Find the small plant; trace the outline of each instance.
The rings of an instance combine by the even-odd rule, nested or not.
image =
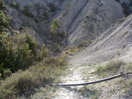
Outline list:
[[[0,0],[0,9],[4,9],[5,7],[3,0]]]
[[[70,47],[66,48],[63,52],[64,55],[73,55],[79,52],[81,50],[77,47]]]
[[[63,32],[58,32],[57,34],[59,37],[63,38],[67,35],[66,34],[63,30]]]
[[[12,1],[11,6],[17,9],[19,9],[19,3],[15,2],[13,2]]]
[[[48,57],[50,52],[48,48],[44,45],[43,44],[40,52],[39,51],[38,59],[40,60],[46,57]]]
[[[7,27],[9,22],[9,17],[3,12],[5,11],[0,11],[0,32],[3,32],[5,27]]]
[[[58,33],[59,31],[60,21],[56,19],[56,20],[53,21],[50,27],[50,31],[53,33]]]
[[[110,62],[104,65],[100,66],[99,65],[96,69],[96,73],[103,76],[106,76],[110,74],[111,75],[112,74],[116,74],[122,72],[121,68],[122,70],[123,68],[122,67],[126,65],[126,63],[122,61],[110,61]]]
[[[23,14],[30,18],[34,17],[33,16],[32,12],[30,10],[30,6],[26,5],[25,5],[22,12],[23,12]]]

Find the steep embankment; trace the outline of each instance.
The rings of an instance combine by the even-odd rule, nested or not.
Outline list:
[[[59,17],[59,18],[61,21],[61,29],[69,34],[68,39],[68,45],[77,45],[84,41],[85,40],[92,40],[94,39],[107,29],[109,26],[117,20],[125,16],[124,11],[123,13],[123,8],[120,3],[115,1],[116,0],[78,0],[80,1],[75,0],[71,0],[71,1],[68,6],[64,11]]]
[[[72,56],[71,62],[70,60],[71,65],[68,70],[70,72],[66,75],[61,77],[61,81],[68,84],[68,83],[72,84],[81,83],[92,81],[95,81],[102,78],[118,74],[122,71],[131,71],[132,69],[131,63],[128,62],[132,62],[131,58],[132,54],[131,55],[132,49],[132,15],[131,15],[126,18],[120,20],[113,25],[105,32],[93,43],[87,48],[83,51],[73,57]],[[132,76],[124,76],[124,78],[120,78],[116,79],[106,82],[100,83],[93,85],[89,85],[85,87],[81,86],[82,87],[58,87],[58,89],[55,95],[55,99],[63,99],[61,98],[68,99],[97,99],[126,99],[131,99],[132,96],[130,92],[131,92],[131,82]],[[122,59],[122,61],[112,61],[110,60],[118,60]],[[111,61],[111,62],[107,62],[109,61]],[[92,65],[95,64],[97,65]]]
[[[18,0],[5,0],[5,3],[7,6],[8,13],[11,19],[10,26],[11,24],[12,29],[18,30],[22,32],[28,32],[33,35],[37,38],[39,39],[40,43],[46,43],[48,44],[50,42],[47,37],[50,36],[49,29],[50,25],[52,21],[53,16],[60,12],[60,10],[62,6],[65,1],[63,0],[56,0],[58,1],[50,0]]]
[[[5,0],[7,7],[8,5],[9,16],[10,14],[12,20],[11,25],[13,29],[16,29],[25,32],[25,31],[30,33],[34,35],[38,38],[41,43],[44,41],[46,43],[50,45],[52,42],[54,38],[51,38],[52,34],[49,33],[50,27],[51,24],[54,19],[58,19],[60,23],[59,28],[60,32],[66,33],[66,37],[62,39],[66,41],[67,41],[67,45],[77,45],[83,42],[84,41],[89,41],[94,39],[107,29],[109,26],[117,20],[125,16],[126,16],[126,14],[124,8],[129,7],[130,0],[127,0],[118,2],[115,0],[55,0],[28,0],[30,1],[22,0]],[[126,4],[123,8],[122,3]]]
[[[60,77],[60,80],[65,83],[81,83],[85,81],[83,80],[89,81],[93,81],[102,77],[100,77],[92,72],[96,72],[96,68],[88,66],[89,64],[98,63],[104,62],[113,59],[121,59],[128,62],[132,62],[131,61],[132,33],[131,27],[132,21],[132,15],[125,19],[119,21],[113,25],[106,31],[105,30],[112,24],[117,20],[125,16],[124,9],[119,2],[117,2],[114,0],[60,0],[54,1],[56,0],[35,0],[29,1],[21,0],[6,0],[6,4],[8,7],[9,14],[11,17],[11,23],[12,28],[25,32],[25,31],[35,35],[42,41],[46,40],[46,43],[48,43],[47,37],[48,33],[46,33],[49,29],[50,25],[53,20],[57,18],[61,23],[60,27],[60,31],[66,32],[68,37],[68,45],[76,45],[80,44],[83,40],[92,40],[101,34],[103,34],[94,41],[91,45],[81,52],[71,58],[69,67],[67,75]],[[91,97],[91,95],[98,94],[94,96],[100,96],[100,99],[102,99],[102,95],[106,99],[110,96],[104,96],[108,93],[112,94],[113,88],[114,86],[111,85],[112,81],[111,83],[106,83],[101,85],[102,88],[94,87],[94,90],[91,88],[86,89],[65,87],[67,88],[57,88],[57,92],[51,92],[55,94],[54,98],[59,99],[82,99]],[[45,93],[37,91],[32,99],[36,99],[45,98]],[[116,87],[120,88],[117,83],[115,90],[120,93]],[[115,98],[116,93],[110,98]],[[107,92],[108,86],[111,86]],[[127,1],[121,0],[122,3]],[[117,69],[121,68],[119,66]],[[117,94],[117,99],[119,97]],[[96,89],[98,93],[96,93]],[[43,89],[46,90],[46,88]],[[41,95],[38,94],[41,93]],[[126,0],[129,1],[131,0]]]
[[[132,26],[131,28],[132,20],[132,15],[131,15],[126,18],[127,19],[122,19],[117,22],[117,23],[113,25],[98,38],[87,48],[73,57],[71,61],[72,64],[76,65],[93,63],[97,63],[110,60],[113,59],[120,58],[126,61],[132,61],[131,58],[131,54],[132,40]]]
[[[115,75],[119,73],[123,70],[124,71],[130,71],[132,70],[131,66],[132,67],[131,63],[127,63],[123,62],[124,61],[128,62],[132,62],[131,58],[131,54],[132,40],[132,27],[131,29],[132,21],[132,15],[131,15],[126,18],[120,20],[113,25],[105,32],[94,42],[87,48],[83,51],[72,57],[70,62],[72,66],[69,66],[67,70],[67,74],[60,77],[61,82],[69,84],[83,83],[85,82],[96,81],[96,80]],[[68,87],[55,87],[57,88],[56,92],[52,95],[47,97],[49,97],[55,99],[106,99],[131,99],[132,95],[131,94],[131,81],[132,77],[130,76],[124,76],[124,78],[120,78],[116,79],[106,82],[96,84],[83,87],[84,86]],[[39,98],[40,98],[44,99],[44,97],[45,97],[43,93],[38,92]],[[117,61],[107,62],[113,60],[116,59],[122,59],[123,61]],[[35,95],[34,94],[33,99],[39,99],[34,97],[37,95]]]

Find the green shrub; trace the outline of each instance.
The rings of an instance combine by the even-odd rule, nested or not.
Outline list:
[[[11,6],[17,9],[19,9],[19,3],[15,2],[13,2],[12,1]]]
[[[34,65],[25,71],[20,71],[5,79],[0,85],[0,98],[4,99],[8,99],[4,97],[10,97],[10,99],[16,99],[13,97],[17,97],[22,96],[28,97],[35,92],[35,89],[40,87],[42,86],[44,87],[47,83],[54,82],[52,81],[56,79],[56,78],[62,74],[64,69],[67,64],[67,63],[64,57],[48,57],[46,58],[41,62],[35,65]]]
[[[5,11],[0,11],[0,32],[3,32],[5,27],[7,27],[9,22],[9,17],[3,12]]]
[[[38,59],[40,60],[46,57],[48,57],[50,52],[48,48],[44,45],[42,45],[41,49],[38,54]]]
[[[0,35],[0,69],[1,67],[0,71],[1,71],[0,73],[3,74],[4,70],[5,69],[9,69],[13,72],[14,72],[20,69],[25,69],[29,66],[33,64],[34,62],[41,61],[44,56],[44,53],[47,53],[48,55],[47,47],[43,48],[43,52],[41,49],[39,49],[37,42],[28,34],[27,33],[23,34],[14,34],[14,36],[11,36],[5,33],[1,34]],[[43,53],[43,55],[40,55],[40,53]],[[46,54],[45,55],[46,57]]]
[[[106,64],[101,66],[98,66],[96,69],[96,73],[103,76],[109,76],[110,75],[119,73],[123,71],[123,67],[127,64],[125,62],[121,61],[111,61]]]
[[[58,20],[54,20],[51,25],[50,27],[50,31],[54,33],[59,33],[58,29],[59,31],[60,21]]]
[[[25,38],[25,44],[26,42],[29,46],[29,51],[30,49],[35,56],[37,53],[38,44],[37,43],[35,40],[35,39],[32,38],[31,35],[30,35],[26,33]]]
[[[2,76],[7,77],[8,77],[13,73],[9,70],[11,69],[5,69],[3,73],[4,75]]]
[[[5,7],[3,0],[0,0],[0,9],[6,8]]]
[[[34,17],[33,16],[33,15],[30,9],[30,6],[26,5],[25,5],[22,12],[23,12],[23,14],[30,18]]]
[[[63,38],[67,35],[66,34],[63,30],[63,32],[58,32],[58,37],[59,35],[62,39]]]

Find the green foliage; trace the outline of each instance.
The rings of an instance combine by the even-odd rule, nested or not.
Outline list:
[[[0,9],[4,9],[5,7],[3,0],[0,0]]]
[[[27,33],[23,34],[16,34],[13,36],[9,36],[8,34],[4,33],[2,34],[0,34],[0,70],[2,75],[4,75],[3,73],[5,69],[9,69],[13,72],[14,72],[20,69],[25,69],[29,66],[36,61],[40,61],[43,57],[43,55],[37,54],[43,51],[39,50],[37,42],[28,34]],[[42,52],[44,53],[48,53],[47,54],[49,53],[45,50],[44,49],[42,50],[45,51],[47,52]]]
[[[67,35],[66,34],[63,30],[63,32],[58,32],[58,37],[59,35],[62,39],[63,38]]]
[[[6,27],[7,28],[8,27],[9,19],[9,18],[6,13],[5,10],[6,6],[4,4],[3,0],[0,0],[0,33],[4,31]]]
[[[30,18],[34,17],[33,16],[33,15],[30,9],[30,6],[26,5],[25,5],[22,12],[23,12],[23,14]]]
[[[9,60],[12,64],[12,58],[8,56],[12,56],[13,54],[13,52],[11,48],[12,48],[13,42],[12,44],[11,39],[8,35],[4,34],[0,34],[0,62],[1,66],[0,64],[1,68],[5,68],[5,69],[9,66],[5,67],[6,64],[8,64]]]
[[[5,77],[8,77],[13,73],[9,70],[11,69],[5,69],[3,73],[4,78]]]
[[[53,93],[56,93],[56,89],[58,89],[54,86],[45,86],[45,88],[43,87],[39,88],[36,93],[31,96],[30,99],[43,99],[41,98],[45,97],[45,99],[51,99],[56,95]]]
[[[96,72],[98,75],[107,76],[114,74],[116,74],[123,71],[123,68],[122,67],[126,65],[126,63],[122,61],[111,61],[106,64],[101,66],[99,66],[96,68]]]
[[[54,20],[50,27],[50,31],[53,33],[59,33],[59,32],[58,29],[59,31],[60,21],[58,20]]]
[[[15,2],[13,2],[12,1],[11,6],[17,9],[19,9],[19,3]]]
[[[44,58],[44,60],[39,63],[35,65],[34,65],[25,71],[20,71],[9,77],[4,80],[0,85],[0,97],[3,99],[7,99],[7,97],[10,97],[10,99],[16,99],[13,97],[22,96],[29,97],[30,95],[34,93],[36,88],[38,88],[42,86],[44,86],[48,83],[52,82],[56,78],[61,75],[64,69],[67,64],[67,63],[64,57],[46,57],[48,58]]]
[[[44,45],[42,45],[42,47],[38,54],[38,59],[40,60],[46,57],[48,57],[50,52],[48,48]]]
[[[0,32],[3,32],[4,28],[8,26],[9,21],[9,17],[3,12],[5,11],[0,11]]]
[[[30,49],[35,56],[37,53],[37,49],[38,45],[36,41],[33,39],[32,39],[31,35],[30,35],[26,33],[25,38],[25,44],[26,42],[29,46],[29,51]]]

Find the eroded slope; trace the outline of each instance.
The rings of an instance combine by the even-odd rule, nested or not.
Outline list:
[[[120,20],[115,24],[113,25],[105,32],[98,38],[97,38],[95,42],[94,42],[87,48],[73,57],[71,61],[72,64],[83,65],[81,64],[97,63],[110,60],[115,58],[120,58],[124,57],[123,59],[127,61],[131,61],[131,54],[132,40],[132,25],[131,27],[132,21],[132,14],[125,19]]]

